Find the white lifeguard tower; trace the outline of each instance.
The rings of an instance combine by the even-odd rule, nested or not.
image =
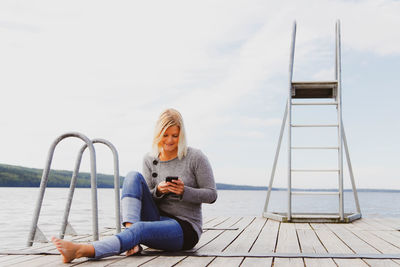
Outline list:
[[[342,120],[341,66],[340,20],[336,22],[336,35],[335,80],[329,81],[317,81],[295,82],[292,80],[293,72],[296,32],[296,22],[294,22],[293,29],[289,70],[289,83],[288,98],[280,132],[280,135],[272,169],[266,200],[263,212],[264,217],[286,222],[350,222],[355,220],[361,218],[361,213],[348,148]],[[283,135],[286,127],[288,139],[287,194],[288,203],[286,212],[269,212],[268,207]],[[338,158],[338,166],[334,169],[292,169],[292,149],[313,150],[336,150]],[[298,147],[292,146],[292,127],[309,127],[314,129],[324,127],[337,128],[337,146],[306,146]],[[311,173],[337,173],[338,179],[338,187],[336,191],[328,190],[316,191],[311,190],[305,191],[292,191],[292,174],[296,172]],[[321,108],[336,107],[337,115],[337,123],[331,124],[292,124],[292,105],[309,107],[312,106],[320,106]],[[338,211],[318,213],[308,212],[296,213],[292,212],[292,197],[295,195],[309,195],[317,197],[328,196],[337,196],[338,200]],[[345,150],[348,168],[355,202],[356,212],[352,213],[344,213],[343,186],[343,146]]]

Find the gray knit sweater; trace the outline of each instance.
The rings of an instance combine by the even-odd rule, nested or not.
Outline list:
[[[217,197],[217,191],[211,166],[206,156],[199,150],[194,148],[188,147],[187,155],[180,160],[177,158],[167,161],[161,161],[157,158],[147,155],[143,159],[143,174],[159,209],[178,218],[189,222],[200,238],[202,231],[202,218],[201,203],[212,203],[216,201]],[[165,180],[166,176],[177,176],[184,182],[184,194],[180,198],[175,195],[169,194],[158,196],[156,194],[156,188],[159,183]]]

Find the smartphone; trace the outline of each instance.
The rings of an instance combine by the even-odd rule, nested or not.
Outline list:
[[[172,182],[174,180],[178,180],[178,177],[174,176],[167,176],[165,179],[166,182]]]

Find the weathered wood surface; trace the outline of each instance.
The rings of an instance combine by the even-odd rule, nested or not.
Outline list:
[[[195,256],[186,256],[145,255],[130,257],[122,255],[115,256],[96,261],[92,261],[84,258],[76,260],[69,264],[62,264],[60,255],[0,255],[0,266],[124,266],[215,266],[368,266],[400,266],[400,259],[375,259],[359,258],[358,254],[391,255],[400,255],[400,218],[368,218],[355,221],[349,224],[311,223],[283,223],[258,217],[217,217],[205,220],[204,228],[212,228],[205,231],[195,248],[197,252],[205,254],[211,253],[214,255],[201,257]],[[292,258],[277,257],[244,257],[248,253],[255,255],[262,253],[305,253],[315,255],[340,254],[356,255],[355,258],[302,258],[303,254]],[[54,246],[49,244],[35,246],[42,251],[56,252]],[[86,242],[90,240],[89,236],[80,236],[67,238],[79,242]],[[236,253],[242,255],[233,257],[215,256],[219,253]],[[102,236],[111,235],[114,230],[107,230]],[[148,247],[144,249],[151,251]]]

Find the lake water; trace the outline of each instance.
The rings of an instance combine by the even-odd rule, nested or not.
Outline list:
[[[39,188],[8,188],[0,187],[0,250],[21,248],[25,246]],[[203,205],[203,217],[222,216],[261,216],[267,191],[241,191],[219,190],[217,203]],[[47,188],[39,221],[39,228],[43,231],[47,238],[58,234],[60,227],[68,189],[64,188]],[[359,192],[359,198],[363,217],[375,216],[382,217],[400,217],[400,193],[386,192]],[[91,233],[91,216],[90,189],[77,188],[75,192],[69,220],[72,225],[79,234]],[[309,211],[316,212],[337,212],[337,198],[331,196],[293,196],[293,212]],[[106,227],[115,227],[114,210],[114,189],[98,189],[99,225],[100,230]],[[272,191],[270,206],[270,211],[286,211],[286,193],[282,191]],[[345,212],[355,210],[352,193],[345,192]]]

